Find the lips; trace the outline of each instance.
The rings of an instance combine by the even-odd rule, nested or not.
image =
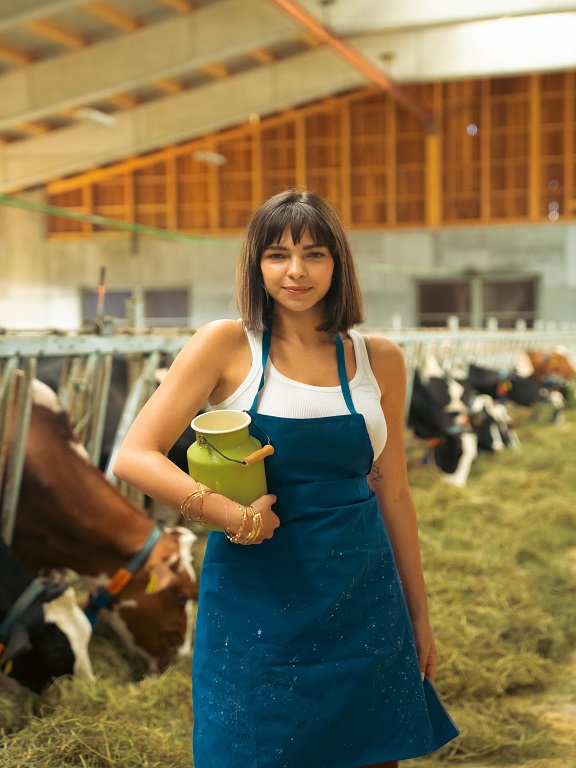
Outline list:
[[[302,287],[285,287],[284,290],[288,293],[292,295],[302,295],[308,292],[312,288]]]

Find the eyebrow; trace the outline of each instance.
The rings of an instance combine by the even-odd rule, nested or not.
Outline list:
[[[276,245],[271,245],[267,246],[264,250],[281,250],[288,251],[289,248],[278,244]],[[328,247],[321,244],[312,244],[303,246],[303,250],[310,250],[318,248]]]

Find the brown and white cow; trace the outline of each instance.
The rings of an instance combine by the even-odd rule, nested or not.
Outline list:
[[[89,459],[82,445],[75,440],[68,416],[54,392],[44,384],[34,381],[33,401],[13,544],[13,548],[24,566],[34,573],[44,569],[67,568],[89,577],[94,587],[105,585],[143,546],[155,523],[124,497]],[[151,670],[164,668],[180,653],[190,652],[191,646],[192,620],[192,599],[197,597],[196,579],[191,563],[191,546],[196,536],[185,528],[164,528],[144,565],[124,587],[109,609],[101,610],[102,616],[120,635],[130,648],[146,658]]]
[[[534,374],[538,381],[544,384],[557,380],[567,380],[576,378],[576,367],[574,363],[570,358],[568,350],[562,347],[557,347],[549,352],[545,352],[534,350],[528,350],[527,354],[533,369]]]

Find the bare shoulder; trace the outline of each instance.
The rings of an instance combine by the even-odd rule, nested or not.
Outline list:
[[[392,389],[405,388],[405,360],[400,346],[385,336],[364,336],[369,356],[370,363],[383,395]]]
[[[233,351],[241,346],[246,344],[246,335],[243,326],[239,321],[224,319],[209,322],[202,326],[197,330],[186,344],[182,351],[188,354],[197,354],[202,351],[207,351],[212,354],[216,351],[220,352],[227,351]]]

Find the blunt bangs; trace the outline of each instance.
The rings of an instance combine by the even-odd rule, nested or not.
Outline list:
[[[286,202],[270,212],[265,226],[263,230],[262,247],[259,257],[266,248],[279,243],[285,231],[289,229],[294,244],[299,244],[307,229],[316,244],[328,248],[336,261],[338,256],[336,242],[333,234],[317,210],[305,202],[301,201]]]

